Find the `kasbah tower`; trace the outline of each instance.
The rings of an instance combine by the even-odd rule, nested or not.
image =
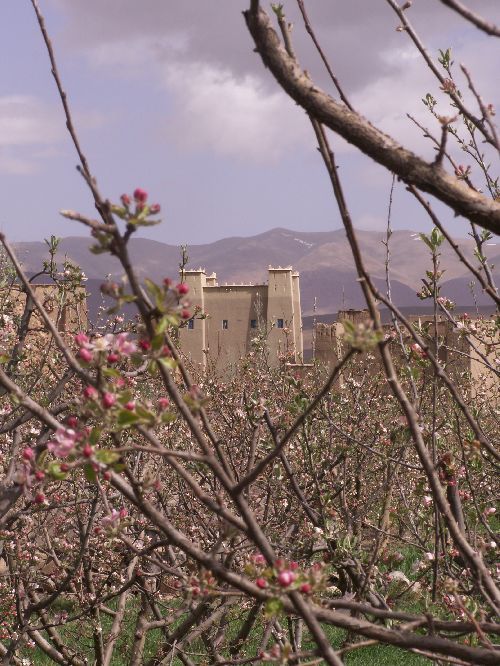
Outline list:
[[[300,302],[299,275],[291,266],[274,268],[269,266],[267,284],[218,284],[216,274],[207,275],[204,269],[184,270],[183,279],[189,287],[189,298],[191,311],[197,306],[207,318],[193,318],[186,327],[181,329],[179,338],[181,350],[191,362],[203,369],[213,366],[218,374],[223,374],[252,349],[252,340],[263,333],[267,340],[268,362],[271,367],[276,367],[285,360],[292,363],[301,363],[303,356],[302,323]]]

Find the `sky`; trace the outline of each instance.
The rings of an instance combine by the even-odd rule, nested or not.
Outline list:
[[[301,231],[328,231],[342,226],[306,114],[281,92],[255,52],[241,13],[249,2],[240,0],[38,0],[47,25],[82,146],[103,193],[112,201],[140,185],[162,206],[163,223],[140,234],[170,244],[210,242],[228,236],[251,236],[279,226]],[[3,0],[0,9],[0,228],[12,241],[40,240],[53,234],[60,236],[86,235],[81,225],[60,218],[59,209],[71,209],[93,216],[95,211],[88,190],[76,170],[77,158],[70,140],[44,46],[30,0]],[[432,146],[406,116],[410,113],[438,136],[439,125],[428,113],[420,100],[430,91],[439,101],[439,112],[451,116],[451,109],[405,33],[397,30],[398,20],[385,0],[305,0],[317,34],[352,105],[372,122],[423,157],[433,157]],[[407,14],[432,55],[451,46],[455,66],[465,63],[486,103],[498,104],[498,41],[467,24],[437,0],[415,0]],[[361,229],[384,230],[392,175],[335,136],[332,140],[355,225]],[[294,25],[293,38],[297,57],[317,83],[332,93],[330,84],[300,20],[295,0],[284,0],[284,10]],[[392,226],[397,229],[426,230],[431,225],[399,182],[394,195]],[[500,24],[500,0],[473,0],[474,10]],[[456,237],[467,234],[466,224],[439,205],[435,207]],[[458,151],[460,163],[469,163]],[[462,76],[458,79],[468,97]]]

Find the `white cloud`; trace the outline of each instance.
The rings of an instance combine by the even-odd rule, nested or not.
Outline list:
[[[34,162],[32,160],[21,158],[11,154],[11,151],[0,148],[0,173],[11,175],[27,175],[32,173],[36,170]]]
[[[189,42],[187,32],[180,31],[159,37],[145,36],[136,36],[132,39],[103,42],[86,49],[86,54],[91,65],[97,69],[104,68],[113,68],[118,73],[125,77],[133,77],[142,76],[152,70],[157,71],[159,63],[169,59],[177,58],[187,51]]]
[[[174,111],[168,122],[168,135],[184,148],[211,150],[219,154],[262,162],[276,161],[290,150],[302,145],[311,145],[312,136],[305,114],[279,90],[269,92],[258,78],[249,74],[239,77],[234,75],[229,69],[201,63],[178,64],[166,66],[164,77],[166,87],[174,95],[175,103]]]
[[[36,144],[49,144],[59,139],[64,131],[64,126],[59,115],[56,119],[56,114],[37,98],[25,95],[11,95],[0,97],[0,146],[24,146]]]
[[[54,145],[58,143],[64,135],[65,129],[61,114],[54,111],[36,97],[25,95],[7,95],[0,97],[0,173],[24,176],[36,172],[42,162],[52,157],[56,152]]]

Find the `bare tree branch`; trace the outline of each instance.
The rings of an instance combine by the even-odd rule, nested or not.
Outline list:
[[[264,63],[287,93],[309,114],[395,174],[405,182],[433,195],[451,208],[456,214],[464,216],[472,222],[495,233],[500,233],[500,204],[470,189],[445,171],[441,166],[428,163],[379,130],[359,114],[352,111],[328,95],[314,84],[293,58],[288,55],[272,25],[268,15],[261,9],[257,11],[250,9],[244,13],[248,28],[254,39],[258,51]]]
[[[473,12],[467,7],[457,0],[439,0],[445,5],[459,14],[468,21],[481,30],[492,36],[500,37],[500,28],[493,23],[487,21],[481,16]]]

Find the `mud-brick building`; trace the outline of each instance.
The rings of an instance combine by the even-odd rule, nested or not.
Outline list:
[[[454,382],[463,383],[468,378],[472,395],[479,391],[492,395],[492,400],[497,404],[499,399],[498,386],[498,377],[485,364],[485,360],[494,366],[499,343],[498,334],[490,345],[462,334],[461,329],[441,315],[437,316],[438,359]],[[370,316],[368,310],[344,310],[337,313],[337,321],[330,324],[316,323],[314,330],[315,359],[330,369],[336,365],[347,350],[345,320],[357,325],[370,326]],[[420,335],[432,349],[436,335],[435,324],[432,316],[410,315],[407,318],[418,331]],[[347,372],[357,375],[377,373],[382,369],[378,355],[369,356],[364,355],[356,365]],[[397,335],[391,342],[391,351],[397,363],[402,363],[404,359]],[[401,330],[404,343],[409,349],[415,342],[406,329],[401,325]],[[386,324],[384,328],[388,336],[392,336],[393,330],[392,325]],[[429,378],[433,375],[432,368],[428,367]],[[337,382],[337,386],[342,385],[342,375]]]
[[[198,307],[204,318],[194,317],[185,328],[180,330],[180,348],[193,363],[204,369],[212,365],[219,372],[224,372],[252,349],[252,340],[262,334],[266,335],[270,366],[277,367],[282,359],[293,362],[302,362],[303,348],[299,280],[299,275],[291,266],[274,268],[270,266],[268,270],[268,282],[263,284],[219,284],[215,273],[207,275],[205,269],[190,270],[184,271],[183,278],[189,287],[189,298],[192,309]]]

